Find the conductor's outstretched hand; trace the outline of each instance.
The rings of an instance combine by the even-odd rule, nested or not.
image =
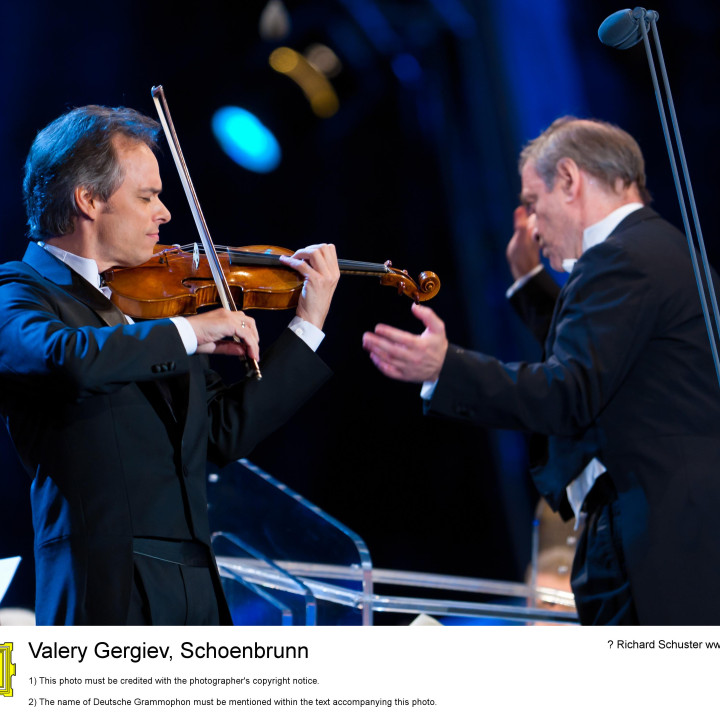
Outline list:
[[[448,347],[444,323],[434,311],[428,307],[418,304],[413,304],[411,309],[413,313],[425,326],[425,330],[418,335],[383,324],[378,324],[373,332],[366,332],[363,336],[363,347],[369,354],[372,361],[381,372],[392,379],[420,383],[437,380],[444,362]]]

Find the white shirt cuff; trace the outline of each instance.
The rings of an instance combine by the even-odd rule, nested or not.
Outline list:
[[[510,298],[513,294],[523,286],[533,277],[539,273],[543,268],[543,264],[539,264],[525,275],[519,278],[510,286],[506,292],[506,298]]]
[[[289,323],[288,328],[304,341],[313,351],[316,351],[325,336],[324,332],[311,323],[297,316],[295,316]]]
[[[184,317],[172,317],[170,319],[176,327],[188,355],[193,355],[197,349],[197,337],[188,320]]]
[[[423,400],[430,400],[433,394],[437,384],[438,380],[433,381],[425,381],[422,386],[421,390],[420,395]]]

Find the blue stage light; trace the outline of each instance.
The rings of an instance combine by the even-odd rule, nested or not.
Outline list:
[[[216,111],[212,120],[212,128],[215,136],[223,150],[237,163],[248,170],[260,173],[266,173],[272,171],[279,165],[281,158],[280,146],[273,134],[255,115],[239,107],[227,106]]]

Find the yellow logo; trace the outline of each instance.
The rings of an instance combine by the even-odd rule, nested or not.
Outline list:
[[[12,651],[13,647],[12,643],[4,643],[0,645],[0,665],[1,669],[0,686],[0,696],[4,695],[10,698],[13,694],[11,680],[15,673],[15,666],[12,662]]]

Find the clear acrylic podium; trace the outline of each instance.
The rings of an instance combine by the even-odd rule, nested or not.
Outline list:
[[[282,483],[246,460],[241,460],[209,475],[208,498],[212,542],[234,623],[240,625],[372,625],[374,613],[398,613],[501,622],[510,624],[557,623],[577,623],[575,613],[544,609],[534,606],[539,589],[522,583],[373,568],[370,553],[362,538]],[[568,593],[542,587],[542,599],[560,605],[568,605]],[[377,592],[381,589],[400,593]]]

